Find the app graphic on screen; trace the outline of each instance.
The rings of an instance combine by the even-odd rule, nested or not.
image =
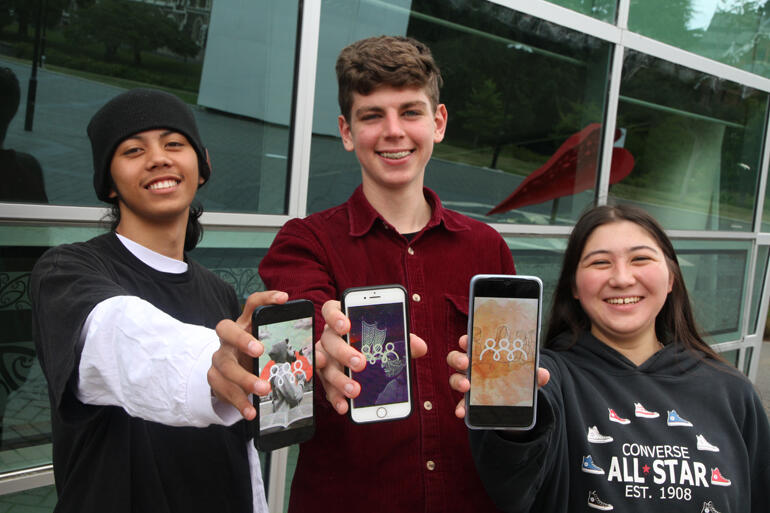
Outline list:
[[[258,337],[264,347],[264,352],[260,360],[260,377],[270,382],[271,392],[260,399],[260,434],[265,434],[312,425],[313,409],[313,384],[312,317],[292,320],[259,326]],[[261,365],[266,358],[270,358],[265,365]]]
[[[348,337],[351,345],[363,353],[367,360],[365,370],[359,373],[352,373],[352,377],[361,384],[361,393],[354,401],[355,407],[363,407],[390,404],[408,401],[409,395],[405,337],[404,328],[403,303],[394,303],[369,306],[348,307],[348,311],[351,327]]]
[[[524,406],[529,407],[533,406],[536,339],[538,312],[538,300],[533,298],[476,297],[474,301],[472,357],[470,400],[471,405],[480,406]]]

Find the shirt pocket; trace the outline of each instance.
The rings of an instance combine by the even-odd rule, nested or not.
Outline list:
[[[446,302],[446,339],[447,346],[450,351],[459,349],[458,340],[460,336],[467,333],[468,327],[468,314],[469,300],[468,296],[464,296],[451,294],[445,294]]]

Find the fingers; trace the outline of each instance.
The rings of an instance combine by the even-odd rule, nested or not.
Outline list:
[[[465,398],[463,397],[458,403],[455,410],[455,414],[457,418],[462,419],[464,418],[466,414],[465,405]]]
[[[453,369],[464,374],[467,370],[469,363],[468,357],[466,353],[459,351],[451,351],[447,356],[447,364]]]
[[[363,355],[348,345],[333,329],[326,325],[321,338],[316,345],[316,364],[317,374],[322,382],[325,390],[327,399],[338,414],[345,414],[348,410],[348,404],[346,398],[354,398],[360,394],[360,385],[345,373],[344,369],[345,365],[359,372],[365,367],[365,360]]]
[[[222,345],[231,347],[234,351],[239,351],[255,358],[261,356],[264,349],[261,343],[252,336],[251,333],[245,330],[237,322],[226,319],[219,322],[215,329]]]
[[[410,353],[412,358],[418,358],[422,357],[426,355],[428,350],[427,343],[423,339],[416,335],[410,332]]]
[[[468,337],[466,333],[465,335],[463,335],[459,338],[458,343],[459,345],[462,350],[467,352],[467,349]]]
[[[230,404],[237,408],[243,417],[248,420],[253,420],[256,416],[256,411],[249,400],[247,393],[240,387],[233,382],[225,378],[213,365],[209,370],[207,375],[208,381],[214,394],[219,400]],[[257,389],[256,385],[251,385],[253,389]]]
[[[321,346],[329,360],[333,360],[340,368],[345,366],[356,372],[360,372],[364,369],[366,361],[362,353],[358,351],[351,346],[337,334],[336,330],[332,329],[328,324],[325,326],[320,340]]]
[[[270,290],[272,291],[255,292],[248,296],[242,312],[236,322],[245,330],[251,331],[251,320],[253,312],[257,307],[272,304],[282,304],[289,300],[286,292]]]
[[[550,379],[550,374],[548,370],[543,368],[537,368],[537,375],[538,387],[544,387]]]
[[[325,323],[335,331],[339,335],[344,335],[348,333],[350,329],[350,322],[341,309],[341,303],[336,300],[329,300],[322,305],[322,310],[321,312]]]

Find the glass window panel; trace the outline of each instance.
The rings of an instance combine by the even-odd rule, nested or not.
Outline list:
[[[626,50],[618,109],[617,124],[623,145],[635,159],[631,173],[610,186],[610,197],[619,202],[637,204],[648,210],[668,229],[747,231],[752,230],[755,201],[763,143],[768,94],[630,50]]]
[[[719,353],[727,362],[736,367],[738,363],[739,350],[731,350],[729,351],[721,352]]]
[[[596,18],[611,23],[615,21],[617,0],[550,0],[550,2]]]
[[[756,268],[754,278],[752,298],[750,314],[749,330],[750,334],[754,334],[758,332],[759,328],[757,321],[758,321],[761,299],[763,295],[763,291],[765,284],[765,277],[767,269],[770,247],[766,246],[758,246]]]
[[[630,4],[628,25],[630,30],[732,66],[770,78],[770,22],[768,1],[762,0],[631,0]]]
[[[338,138],[336,119],[339,113],[334,63],[342,47],[361,38],[385,33],[408,35],[429,44],[445,79],[440,98],[450,113],[446,139],[434,148],[434,157],[427,167],[425,184],[437,191],[447,206],[482,220],[509,223],[571,224],[593,199],[598,156],[600,124],[603,119],[611,45],[598,39],[483,1],[436,2],[425,0],[389,3],[376,0],[359,0],[351,2],[330,1],[322,4],[308,203],[308,211],[313,212],[344,202],[360,180],[360,168],[353,154],[345,152]],[[531,183],[529,190],[519,190],[511,210],[488,217],[487,213],[513,193],[529,175]],[[583,131],[583,144],[569,138]]]
[[[748,376],[751,366],[753,356],[754,348],[752,347],[746,347],[745,350],[744,363],[744,367],[742,370],[743,373]]]
[[[17,180],[3,180],[0,201],[103,206],[95,197],[92,184],[93,169],[90,146],[86,136],[86,124],[97,109],[116,94],[133,87],[161,88],[177,94],[193,108],[204,143],[209,149],[213,169],[212,180],[202,188],[199,197],[207,211],[285,214],[289,147],[289,131],[293,83],[298,1],[252,1],[218,0],[202,2],[169,2],[110,0],[99,2],[47,2],[44,65],[36,69],[36,91],[31,131],[24,130],[37,20],[34,16],[26,30],[19,28],[17,17],[0,29],[0,62],[18,78],[21,88],[18,110],[11,120],[0,157],[0,172]],[[13,98],[4,92],[0,96],[5,104]],[[14,104],[2,108],[14,111]]]
[[[722,342],[739,339],[741,335],[741,327],[746,283],[748,279],[748,259],[751,246],[751,241],[683,240],[674,240],[674,244],[693,308],[696,322],[710,343]]]
[[[49,513],[53,511],[57,501],[57,493],[54,485],[47,486],[0,496],[0,511],[11,513],[17,512],[22,513]]]
[[[28,292],[30,273],[35,262],[48,248],[60,244],[87,240],[103,232],[100,227],[52,227],[0,226],[0,305],[0,425],[0,474],[12,471],[51,463],[51,439],[50,410],[46,382],[37,359],[31,332],[32,326],[31,304]],[[234,287],[241,302],[252,292],[265,289],[257,273],[258,265],[274,237],[274,231],[231,231],[207,229],[199,246],[191,252],[191,257],[210,269]]]
[[[541,343],[545,342],[542,338],[547,330],[547,326],[551,308],[553,296],[562,266],[563,254],[566,248],[566,238],[526,237],[505,237],[506,242],[511,250],[516,268],[518,274],[539,277],[543,283],[542,330]]]

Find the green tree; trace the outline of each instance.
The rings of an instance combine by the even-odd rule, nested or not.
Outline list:
[[[161,9],[155,6],[137,2],[114,0],[106,0],[77,12],[66,36],[78,44],[93,42],[104,44],[104,60],[114,61],[120,48],[125,46],[132,50],[134,65],[141,65],[141,55],[143,51],[152,51],[165,47],[183,57],[194,56],[199,50],[196,44],[170,19],[164,15]]]

